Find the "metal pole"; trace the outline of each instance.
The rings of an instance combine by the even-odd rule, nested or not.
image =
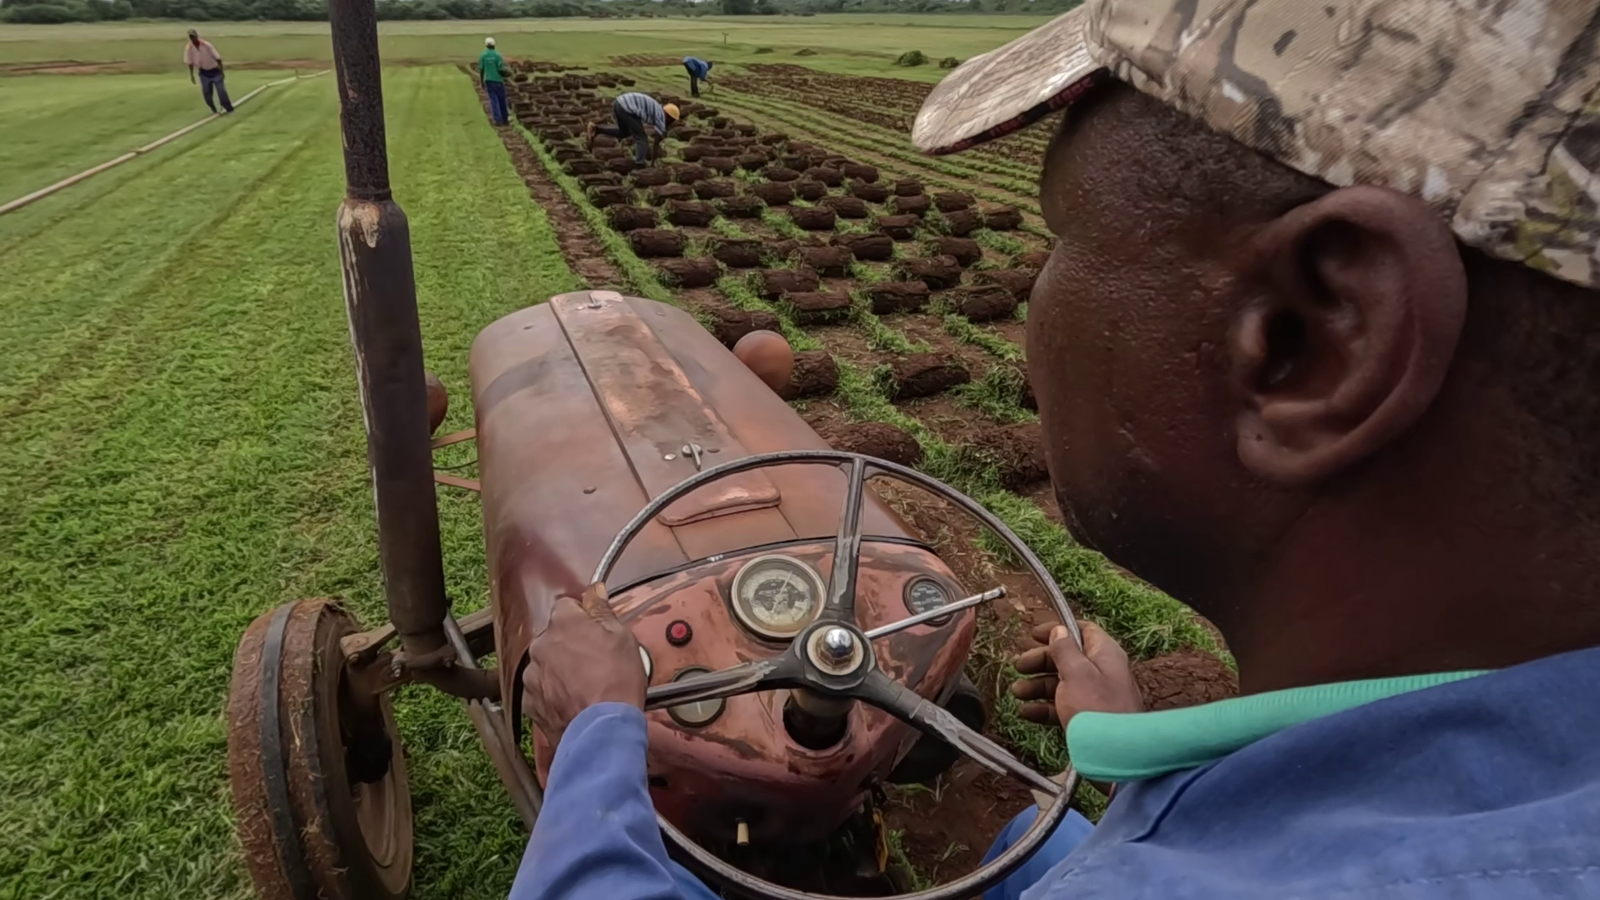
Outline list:
[[[348,193],[338,211],[338,229],[346,306],[358,374],[376,504],[380,559],[390,618],[402,640],[406,662],[425,680],[435,683],[460,680],[443,626],[450,605],[444,583],[436,497],[433,484],[422,348],[407,220],[390,194],[374,0],[330,0],[329,7]]]

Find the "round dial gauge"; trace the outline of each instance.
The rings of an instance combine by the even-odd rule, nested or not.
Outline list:
[[[822,610],[824,589],[820,577],[808,566],[790,557],[773,555],[760,557],[746,564],[736,575],[733,584],[732,606],[740,621],[749,629],[764,636],[776,638],[792,638],[812,622]]]
[[[931,578],[922,577],[913,580],[907,586],[905,592],[905,605],[912,614],[921,614],[946,605],[952,601],[950,595],[943,585]],[[943,624],[949,618],[932,619],[929,624]]]
[[[720,716],[725,707],[726,699],[719,698],[681,704],[667,708],[668,714],[679,724],[690,727],[704,727]],[[683,669],[673,678],[674,682],[710,672],[710,669],[696,666]]]

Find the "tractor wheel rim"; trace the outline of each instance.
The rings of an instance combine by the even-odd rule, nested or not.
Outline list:
[[[379,867],[387,869],[393,865],[397,854],[395,781],[392,771],[376,784],[355,784],[354,799],[358,823],[364,843],[370,856]]]

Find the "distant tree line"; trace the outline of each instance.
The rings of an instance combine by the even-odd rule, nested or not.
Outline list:
[[[691,0],[376,0],[379,20],[422,20],[571,17],[619,18],[634,17],[683,17],[713,14],[734,15],[810,15],[818,13],[1056,13],[1075,7],[1082,0],[702,0],[696,3]],[[0,0],[0,22],[48,24],[82,21],[110,21],[132,19],[176,19],[190,21],[234,21],[257,20],[326,21],[326,0]]]

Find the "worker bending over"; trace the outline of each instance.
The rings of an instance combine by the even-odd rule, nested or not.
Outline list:
[[[691,56],[686,56],[682,62],[689,76],[689,80],[691,96],[700,97],[699,86],[699,81],[711,82],[710,73],[713,63]]]
[[[591,150],[595,134],[606,134],[622,139],[632,137],[635,146],[634,163],[642,167],[654,155],[658,155],[660,144],[671,124],[677,122],[680,116],[678,106],[670,103],[664,105],[647,95],[636,91],[618,95],[613,104],[614,126],[589,124],[587,128],[588,143]]]

